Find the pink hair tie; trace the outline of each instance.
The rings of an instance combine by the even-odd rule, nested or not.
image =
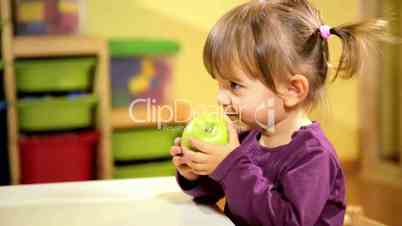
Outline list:
[[[326,40],[331,36],[331,30],[330,32],[331,28],[327,25],[322,25],[321,27],[320,25],[320,29],[319,27],[321,37]]]

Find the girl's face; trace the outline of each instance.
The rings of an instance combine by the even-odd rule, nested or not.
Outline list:
[[[267,87],[260,81],[249,77],[242,73],[240,73],[236,79],[224,79],[220,77],[216,79],[218,83],[219,87],[217,99],[219,104],[223,107],[225,112],[233,121],[244,124],[250,128],[255,128],[259,127],[267,130],[273,128],[274,125],[285,117],[285,111],[282,99],[277,94]]]

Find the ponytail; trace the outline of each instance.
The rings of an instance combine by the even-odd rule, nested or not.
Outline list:
[[[330,29],[331,34],[338,36],[342,42],[342,52],[341,57],[337,66],[335,75],[332,81],[335,81],[339,77],[343,79],[349,79],[360,72],[364,65],[364,59],[367,59],[370,41],[378,40],[384,38],[385,30],[387,22],[383,20],[372,20],[368,21],[339,26]]]

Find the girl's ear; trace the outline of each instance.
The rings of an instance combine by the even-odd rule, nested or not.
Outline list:
[[[289,78],[286,88],[286,94],[284,97],[284,103],[285,107],[291,108],[296,106],[304,101],[308,95],[309,91],[309,81],[304,75],[296,74]]]

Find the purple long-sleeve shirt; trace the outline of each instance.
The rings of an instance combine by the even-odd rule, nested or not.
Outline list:
[[[273,148],[267,148],[260,145],[258,140],[261,135],[260,129],[255,129],[238,135],[242,144],[229,154],[211,175],[202,177],[194,182],[190,182],[177,173],[177,181],[184,192],[194,197],[196,201],[214,203],[225,195],[226,199],[225,213],[236,225],[269,226],[339,226],[343,225],[345,210],[345,195],[344,176],[334,149],[322,131],[318,122],[301,128],[293,134],[291,143]]]

